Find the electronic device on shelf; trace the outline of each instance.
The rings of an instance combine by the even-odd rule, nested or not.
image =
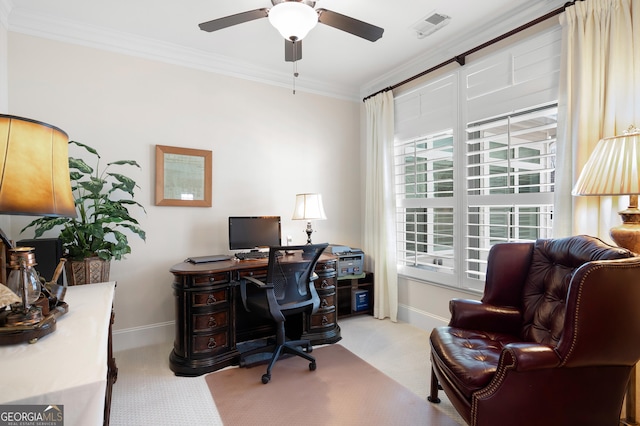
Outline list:
[[[351,248],[346,246],[331,244],[327,249],[329,252],[337,257],[337,275],[338,279],[356,278],[360,278],[364,277],[364,254],[362,250],[357,248]]]
[[[253,252],[259,248],[265,248],[271,246],[281,246],[281,220],[280,216],[234,216],[229,218],[229,246],[230,250],[249,250]]]

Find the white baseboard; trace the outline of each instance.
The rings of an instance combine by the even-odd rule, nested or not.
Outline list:
[[[114,352],[137,348],[157,344],[173,341],[175,333],[175,324],[173,320],[168,322],[153,324],[145,326],[131,328],[113,331],[113,350]]]
[[[425,311],[419,310],[407,305],[399,304],[398,307],[398,320],[402,321],[429,332],[435,327],[447,325],[450,319],[437,316]]]

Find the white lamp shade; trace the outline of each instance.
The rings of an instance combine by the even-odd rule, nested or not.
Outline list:
[[[277,4],[269,10],[268,18],[270,22],[280,33],[286,40],[302,40],[308,34],[310,30],[314,28],[318,21],[318,14],[312,7],[302,2],[290,1],[286,1]]]
[[[601,139],[584,167],[572,191],[572,195],[632,195],[640,193],[640,133],[636,129],[635,132],[613,137]]]
[[[296,194],[296,202],[294,212],[292,219],[295,220],[323,220],[327,218],[324,210],[321,193],[307,193],[305,194]]]

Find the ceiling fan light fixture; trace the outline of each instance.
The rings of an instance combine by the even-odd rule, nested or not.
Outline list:
[[[295,1],[285,1],[274,6],[269,10],[268,18],[270,22],[280,33],[286,40],[302,40],[316,25],[318,21],[318,14],[312,7],[304,3]]]

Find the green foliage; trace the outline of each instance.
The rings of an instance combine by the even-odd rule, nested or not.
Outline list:
[[[73,260],[80,260],[87,257],[97,256],[105,260],[119,260],[131,252],[127,236],[123,231],[127,230],[139,236],[142,240],[146,240],[146,234],[138,225],[138,221],[129,214],[128,207],[137,206],[146,212],[143,206],[134,200],[134,189],[139,186],[132,179],[124,175],[108,171],[113,166],[133,166],[140,168],[136,161],[124,160],[108,163],[104,170],[99,171],[100,156],[95,149],[75,141],[68,142],[83,148],[95,157],[95,168],[88,165],[84,160],[70,157],[69,162],[71,184],[78,216],[74,218],[62,217],[43,217],[33,221],[20,231],[22,232],[31,227],[35,227],[35,238],[41,237],[44,233],[60,226],[63,227],[59,235],[68,257]]]

